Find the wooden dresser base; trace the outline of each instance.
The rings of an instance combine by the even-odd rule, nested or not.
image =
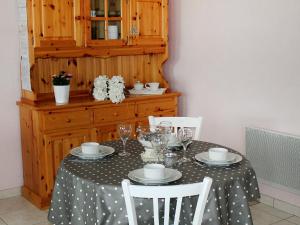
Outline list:
[[[51,198],[42,199],[42,198],[34,193],[29,189],[27,187],[23,186],[22,189],[22,196],[32,203],[37,207],[40,209],[47,209],[49,206],[51,199]]]
[[[22,195],[39,208],[43,209],[49,206],[55,180],[56,173],[64,157],[69,154],[70,149],[80,145],[82,142],[91,141],[100,142],[118,139],[117,124],[123,122],[130,123],[134,130],[140,124],[148,124],[148,115],[161,116],[177,116],[177,100],[180,93],[169,93],[164,95],[152,96],[129,97],[119,104],[113,104],[109,101],[94,101],[93,99],[77,100],[71,100],[69,104],[61,106],[56,106],[54,102],[44,102],[36,105],[21,101],[18,104],[20,108],[20,116],[24,185],[22,189]],[[132,136],[134,139],[135,133]]]

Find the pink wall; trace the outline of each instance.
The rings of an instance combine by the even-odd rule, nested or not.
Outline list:
[[[200,115],[204,117],[203,134],[201,139],[231,147],[243,153],[245,152],[244,128],[249,125],[300,135],[300,106],[299,102],[300,90],[300,2],[296,0],[230,0],[226,1],[214,0],[194,0],[184,1],[176,0],[170,2],[170,59],[166,66],[166,73],[171,86],[176,90],[182,91],[183,95],[180,106],[182,115]]]
[[[231,0],[227,1],[207,0],[193,0],[185,1],[175,0],[170,2],[170,59],[166,66],[166,71],[172,87],[176,90],[182,91],[181,110],[182,115],[201,115],[205,118],[202,139],[230,146],[244,153],[244,128],[247,124],[300,135],[300,106],[299,102],[300,82],[300,2],[296,0],[287,1],[283,0]],[[0,11],[1,19],[0,52],[0,61],[2,76],[0,84],[2,109],[0,119],[0,190],[15,187],[22,186],[22,166],[20,144],[18,108],[15,103],[19,98],[19,46],[17,28],[17,8],[16,1],[4,0]]]
[[[1,19],[0,20],[0,28],[1,32],[0,39],[0,69],[1,67],[0,97],[1,106],[0,121],[0,190],[21,186],[23,182],[22,175],[21,146],[20,148],[19,116],[16,102],[19,98],[20,89],[19,68],[19,46],[18,35],[17,12],[17,2],[10,0],[2,0],[0,10]]]

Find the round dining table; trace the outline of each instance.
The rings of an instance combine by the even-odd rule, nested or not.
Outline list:
[[[141,154],[144,149],[138,141],[134,140],[129,140],[126,145],[127,151],[131,153],[130,156],[122,157],[117,154],[123,149],[121,141],[114,141],[102,143],[104,145],[114,147],[115,153],[102,159],[94,160],[85,160],[69,154],[62,162],[57,174],[48,215],[48,220],[55,225],[62,224],[87,225],[124,225],[128,224],[126,208],[121,185],[121,181],[128,178],[128,173],[133,170],[143,167],[146,163],[142,161]],[[260,196],[256,175],[249,161],[243,156],[242,161],[228,166],[210,166],[198,163],[193,157],[198,153],[206,151],[213,147],[220,147],[219,145],[200,141],[194,141],[189,146],[187,152],[187,156],[191,158],[191,162],[184,163],[176,165],[176,169],[182,173],[182,177],[178,180],[164,185],[172,185],[193,183],[202,181],[205,176],[211,177],[213,180],[212,186],[207,201],[202,224],[205,225],[234,225],[238,224],[247,225],[253,225],[250,209],[247,202],[257,200]],[[147,199],[137,199],[135,202],[139,224],[153,224],[152,203]],[[188,197],[183,200],[180,220],[180,224],[185,225],[190,225],[192,220],[196,202],[196,197]],[[240,154],[232,149],[226,148],[232,153]],[[181,156],[183,150],[177,150],[176,153]]]

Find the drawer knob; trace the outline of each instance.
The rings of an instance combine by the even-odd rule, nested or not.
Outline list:
[[[67,119],[67,121],[65,122],[70,123],[71,121],[71,119]]]
[[[112,115],[116,116],[120,115],[116,112]]]

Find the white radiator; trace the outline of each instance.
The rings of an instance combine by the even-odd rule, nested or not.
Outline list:
[[[285,187],[299,194],[300,192],[300,137],[258,128],[246,127],[246,156],[250,161],[258,177],[259,178],[265,181]]]

